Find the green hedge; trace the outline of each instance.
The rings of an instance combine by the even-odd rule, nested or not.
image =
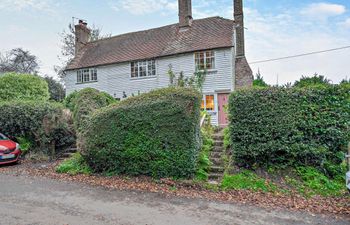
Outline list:
[[[69,95],[67,99],[66,104],[70,109],[73,109],[73,117],[75,126],[77,131],[81,128],[82,124],[86,121],[95,110],[105,107],[117,101],[114,98],[108,94],[97,90],[92,88],[85,88],[78,92],[74,92],[70,95]]]
[[[40,76],[24,74],[9,73],[4,75],[0,76],[0,101],[24,100],[28,100],[43,101],[49,100],[50,96],[47,83],[43,78],[39,77]]]
[[[200,103],[201,97],[199,93],[193,90],[184,88],[167,88],[158,90],[145,94],[127,99],[116,105],[110,106],[95,113],[91,120],[83,128],[84,132],[82,138],[79,142],[84,157],[87,161],[90,167],[96,172],[109,172],[118,174],[139,175],[149,175],[155,177],[190,177],[194,175],[196,168],[196,163],[200,146],[200,131],[199,127],[200,113]]]
[[[300,165],[305,166],[315,166],[333,177],[337,172],[337,167],[342,161],[347,144],[350,139],[350,88],[345,85],[342,86],[334,86],[317,89],[278,88],[245,90],[233,93],[230,97],[229,105],[230,121],[230,130],[234,159],[237,164],[244,167],[266,167],[275,166],[284,167]]]
[[[11,136],[19,137],[23,137],[30,140],[33,144],[33,148],[38,151],[48,154],[53,154],[51,146],[55,144],[56,153],[75,142],[74,130],[70,124],[71,119],[69,113],[66,112],[61,104],[57,103],[30,101],[12,101],[10,102],[0,102],[0,132],[4,133]]]

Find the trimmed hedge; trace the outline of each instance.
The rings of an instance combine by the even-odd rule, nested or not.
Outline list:
[[[50,96],[47,82],[42,78],[38,76],[34,75],[25,74],[7,73],[7,74],[0,76],[0,101],[26,100],[43,101],[49,100]]]
[[[91,113],[98,109],[105,107],[117,101],[114,98],[108,94],[97,90],[92,88],[85,88],[78,92],[74,92],[68,96],[66,103],[69,107],[73,109],[73,117],[75,126],[77,131],[79,131],[84,122],[90,117]]]
[[[166,88],[150,92],[136,97],[132,97],[117,104],[103,109],[94,114],[90,121],[84,125],[82,137],[78,144],[82,150],[82,154],[92,169],[96,172],[107,172],[119,174],[138,175],[147,175],[159,178],[162,177],[168,177],[185,178],[193,176],[196,170],[196,164],[200,146],[200,131],[199,127],[200,113],[200,104],[201,96],[197,91],[185,88]]]
[[[237,164],[244,167],[268,167],[273,166],[284,167],[301,165],[302,166],[314,166],[331,176],[335,175],[340,167],[338,166],[342,161],[347,144],[350,139],[350,88],[344,85],[338,86],[325,87],[318,89],[274,88],[246,90],[233,93],[230,97],[229,103],[230,123],[230,130],[234,159]]]
[[[51,146],[55,144],[56,153],[64,148],[69,146],[75,142],[75,138],[74,129],[69,125],[71,119],[69,113],[65,112],[63,106],[57,103],[30,101],[13,101],[9,102],[0,102],[0,132],[4,133],[11,136],[19,137],[23,137],[30,140],[33,144],[33,149],[51,155],[53,154]]]

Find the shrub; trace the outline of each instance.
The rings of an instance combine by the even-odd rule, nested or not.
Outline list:
[[[50,100],[57,101],[57,102],[61,102],[64,100],[65,96],[65,90],[63,86],[60,82],[55,80],[54,78],[48,76],[44,76],[46,77],[44,78],[48,84],[48,87],[50,96]]]
[[[70,115],[64,112],[63,106],[57,103],[30,101],[14,101],[10,102],[0,102],[0,131],[11,136],[22,137],[23,143],[32,142],[31,147],[47,154],[54,154],[52,146],[54,145],[56,150],[59,151],[70,145],[75,141],[73,128],[69,124]]]
[[[316,74],[312,77],[308,77],[302,76],[302,78],[294,83],[294,87],[303,88],[323,88],[328,87],[331,85],[329,80],[325,77],[321,75]]]
[[[0,76],[0,101],[24,100],[47,101],[50,97],[48,89],[48,85],[46,81],[38,76],[34,75],[24,74],[9,73],[4,75]]]
[[[106,93],[98,91],[98,90],[91,88],[86,88],[70,96],[70,100],[69,104],[73,109],[73,118],[75,127],[78,132],[80,128],[86,120],[90,117],[91,113],[92,112],[96,110],[109,105],[117,101],[111,96]]]
[[[67,96],[66,97],[63,102],[64,106],[70,110],[72,113],[74,110],[75,104],[75,100],[78,94],[78,91],[75,91],[71,93]]]
[[[92,118],[83,127],[82,139],[79,142],[83,156],[87,161],[90,167],[96,172],[110,172],[118,174],[139,175],[150,175],[154,177],[172,177],[179,178],[192,176],[195,172],[198,153],[200,146],[199,136],[200,102],[201,97],[199,93],[191,89],[183,88],[167,88],[154,91],[149,93],[127,99],[118,104],[103,109],[94,114]]]
[[[203,142],[200,153],[199,154],[197,165],[196,179],[200,181],[207,181],[208,179],[210,167],[212,163],[211,162],[209,157],[214,145],[214,141],[212,138],[213,129],[210,127],[212,126],[202,127],[201,132],[202,142]]]
[[[305,196],[321,195],[322,196],[338,196],[342,195],[346,192],[345,181],[344,177],[345,171],[334,179],[330,179],[318,170],[314,168],[310,167],[297,167],[295,170],[298,179],[293,178],[289,177],[285,177],[286,183],[295,189],[301,194]],[[346,165],[342,165],[345,170]]]
[[[281,167],[294,166],[315,166],[330,176],[334,176],[329,168],[333,165],[340,165],[345,149],[350,138],[349,126],[350,122],[350,88],[341,86],[332,86],[328,87],[302,89],[284,88],[274,88],[258,90],[247,90],[233,93],[230,98],[229,106],[231,143],[235,162],[244,167],[272,167],[277,166]]]
[[[80,153],[76,153],[70,158],[65,160],[56,167],[56,172],[61,173],[67,173],[71,175],[82,174],[91,174],[91,170],[83,158]]]

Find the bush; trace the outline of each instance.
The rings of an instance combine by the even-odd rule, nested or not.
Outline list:
[[[48,85],[46,81],[38,76],[34,75],[24,74],[9,73],[4,75],[0,76],[0,101],[24,100],[28,100],[43,101],[49,100],[50,97],[48,89]]]
[[[325,196],[340,196],[346,193],[345,179],[344,175],[346,170],[345,171],[346,166],[345,164],[341,165],[344,171],[333,179],[331,179],[326,176],[318,170],[314,168],[310,167],[297,167],[294,171],[296,175],[295,178],[287,176],[285,178],[286,184],[295,189],[301,194],[308,197],[316,195]]]
[[[76,93],[74,93],[69,96],[70,100],[66,103],[70,106],[69,107],[73,109],[73,118],[75,127],[78,132],[83,124],[90,116],[92,112],[96,110],[109,105],[116,102],[114,98],[106,93],[97,90],[92,88],[86,88]]]
[[[200,153],[199,154],[197,165],[196,180],[203,181],[207,181],[208,179],[210,167],[212,164],[210,160],[210,153],[212,150],[214,145],[214,141],[212,138],[213,130],[211,126],[207,126],[202,128],[201,131],[202,142],[203,142]]]
[[[90,167],[96,172],[107,172],[119,174],[138,175],[150,175],[154,177],[173,177],[177,178],[190,177],[195,174],[197,158],[200,146],[199,136],[200,102],[201,97],[199,93],[193,90],[185,88],[167,88],[158,90],[122,101],[121,103],[103,109],[94,114],[90,121],[83,126],[83,133],[78,145],[81,147],[83,156],[87,161]]]
[[[70,158],[65,160],[56,167],[56,172],[61,173],[67,173],[71,175],[82,174],[91,174],[91,170],[88,166],[83,158],[80,153],[76,153]]]
[[[44,78],[48,84],[49,93],[50,95],[50,100],[57,101],[57,102],[61,102],[64,100],[65,96],[65,90],[62,84],[54,79],[54,78],[47,76]]]
[[[258,90],[248,90],[232,93],[229,103],[231,144],[234,151],[234,161],[244,167],[267,167],[309,166],[314,166],[331,177],[335,176],[334,167],[338,167],[342,161],[347,144],[350,139],[349,127],[350,123],[350,88],[342,86],[332,86],[327,88],[313,89],[274,88]]]
[[[36,150],[49,154],[54,154],[52,146],[55,146],[56,151],[59,151],[75,142],[74,133],[72,128],[69,124],[70,115],[65,112],[62,105],[55,103],[31,101],[13,101],[11,102],[0,102],[0,131],[11,136],[22,137],[23,142],[27,145],[29,140],[32,144],[30,146]]]

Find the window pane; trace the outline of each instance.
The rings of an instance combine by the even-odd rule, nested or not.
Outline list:
[[[209,111],[214,111],[214,95],[207,95],[206,98],[206,110]]]
[[[156,67],[155,60],[153,60],[152,63],[152,75],[155,76],[156,74]]]
[[[155,64],[154,60],[149,61],[147,62],[148,66],[148,76],[154,76],[155,74]]]
[[[133,61],[131,64],[131,75],[132,79],[133,77],[137,77],[137,74],[135,64]]]
[[[89,69],[84,69],[83,72],[83,82],[89,82],[90,80],[90,78]]]
[[[91,81],[97,81],[97,69],[93,68],[95,69],[90,69],[91,79]]]
[[[147,76],[147,62],[141,62],[137,63],[139,64],[139,77],[143,77]]]
[[[82,74],[80,69],[78,72],[77,70],[77,83],[82,83]]]
[[[201,110],[202,110],[206,109],[204,108],[205,106],[204,102],[205,103],[204,99],[202,99],[201,104]]]

